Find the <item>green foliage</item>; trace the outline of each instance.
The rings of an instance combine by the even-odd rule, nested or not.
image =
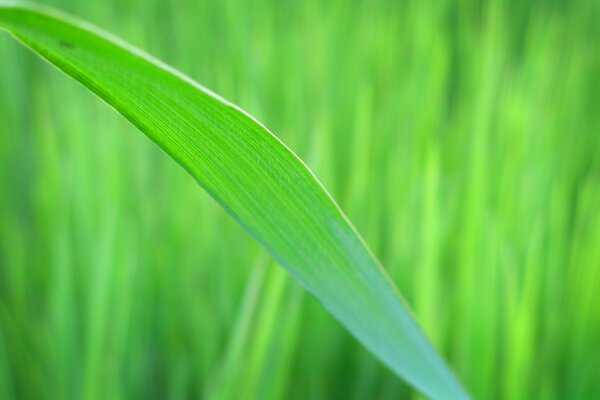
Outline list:
[[[180,0],[43,0],[49,4],[101,26],[181,70],[258,117],[307,163],[353,222],[404,295],[426,332],[476,399],[591,399],[599,393],[600,341],[600,224],[596,212],[600,207],[599,84],[600,66],[598,1],[376,1],[308,0],[304,1]],[[418,397],[361,346],[309,296],[172,160],[87,90],[48,67],[6,34],[0,34],[0,399],[210,398],[219,399],[392,399]]]
[[[331,197],[299,158],[265,128],[245,112],[159,62],[93,28],[51,11],[33,7],[0,6],[0,25],[31,49],[90,89],[135,125],[182,166],[243,226],[267,249],[272,256],[378,357],[418,389],[432,398],[467,398],[466,394],[435,352],[413,319],[395,288]],[[178,273],[175,265],[172,274]]]

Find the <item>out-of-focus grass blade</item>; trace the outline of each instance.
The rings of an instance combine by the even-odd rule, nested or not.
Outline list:
[[[173,69],[89,25],[49,10],[32,6],[0,5],[0,25],[35,52],[87,87],[128,119],[181,165],[312,294],[357,338],[374,354],[398,374],[427,396],[438,399],[463,399],[469,397],[423,334],[396,289],[354,229],[324,188],[301,160],[262,125],[246,113]]]

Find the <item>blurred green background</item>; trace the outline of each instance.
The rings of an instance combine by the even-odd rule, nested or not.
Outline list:
[[[401,289],[430,337],[474,396],[480,399],[591,399],[600,394],[600,1],[356,1],[56,0],[48,3],[101,26],[165,61],[254,114],[305,160],[334,196]],[[0,399],[393,399],[414,397],[413,392],[362,348],[310,297],[177,165],[123,119],[87,91],[28,52],[6,34],[0,37]]]

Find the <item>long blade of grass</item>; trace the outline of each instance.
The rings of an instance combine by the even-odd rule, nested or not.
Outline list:
[[[182,166],[294,277],[335,317],[376,356],[423,394],[436,399],[463,399],[469,397],[421,331],[397,290],[337,205],[304,163],[276,137],[248,114],[185,76],[151,57],[90,25],[50,10],[33,6],[1,5],[0,10],[0,26],[39,55],[84,85],[129,120]]]

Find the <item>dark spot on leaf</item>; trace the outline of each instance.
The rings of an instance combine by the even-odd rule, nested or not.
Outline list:
[[[75,47],[73,44],[66,41],[60,40],[60,42],[59,42],[61,47],[67,48],[71,49]]]

